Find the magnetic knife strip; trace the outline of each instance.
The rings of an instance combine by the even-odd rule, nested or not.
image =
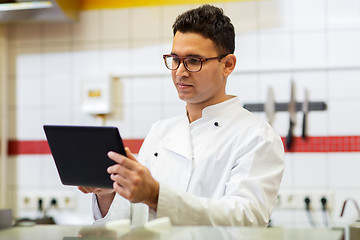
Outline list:
[[[327,106],[325,102],[309,102],[308,111],[325,111],[327,108]],[[250,103],[248,104],[244,104],[243,107],[251,112],[260,112],[264,111],[264,105],[266,104],[260,103]],[[288,110],[289,103],[275,103],[275,112],[285,111],[289,111]],[[302,111],[302,107],[303,103],[301,102],[296,102],[296,111]]]

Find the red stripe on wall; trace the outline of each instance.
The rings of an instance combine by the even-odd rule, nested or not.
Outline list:
[[[10,155],[29,154],[51,154],[48,144],[46,140],[32,141],[26,141],[10,140],[8,143],[8,154]]]
[[[51,154],[50,149],[46,140],[32,141],[26,141],[10,140],[8,144],[8,154],[10,155],[37,154]],[[144,139],[123,139],[123,144],[124,142],[125,147],[129,147],[133,154],[134,153],[138,153],[142,144]]]
[[[293,143],[289,151],[285,148],[287,152],[360,152],[360,136],[324,136],[322,137],[306,137],[308,138],[294,137],[293,139]],[[284,136],[282,139],[284,146],[285,146],[286,138]]]
[[[285,149],[285,151],[290,152],[306,152],[310,153],[319,152],[360,152],[360,136],[324,136],[320,137],[308,137],[304,139],[300,137],[293,137],[293,143],[290,150]],[[36,141],[27,141],[9,140],[8,151],[9,155],[32,154],[50,154],[50,150],[46,140],[42,140]],[[129,148],[134,153],[138,153],[142,144],[145,139],[124,139],[124,145]],[[282,137],[283,144],[285,145],[286,138]]]

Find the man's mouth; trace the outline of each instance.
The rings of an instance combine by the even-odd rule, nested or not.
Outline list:
[[[189,84],[182,82],[178,82],[177,85],[179,89],[185,89],[191,87],[193,86],[190,84]]]

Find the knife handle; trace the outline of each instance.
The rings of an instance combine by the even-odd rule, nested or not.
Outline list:
[[[307,113],[303,113],[302,129],[302,138],[306,138],[307,122]]]
[[[290,120],[289,129],[288,135],[286,139],[286,145],[288,150],[290,150],[292,144],[293,136],[293,129],[294,125],[293,121]]]

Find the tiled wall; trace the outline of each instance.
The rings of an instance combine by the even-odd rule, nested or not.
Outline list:
[[[42,124],[66,124],[99,125],[100,120],[81,111],[81,81],[88,76],[101,75],[106,76],[114,75],[120,77],[115,82],[115,112],[108,117],[106,124],[118,126],[124,138],[144,138],[154,120],[184,113],[184,104],[178,100],[168,71],[163,64],[161,56],[171,50],[171,25],[178,14],[192,7],[192,5],[169,6],[83,11],[77,23],[14,24],[10,26],[10,106],[10,138],[14,140],[41,140],[45,138],[42,129]],[[265,102],[268,86],[274,88],[276,102],[288,102],[290,98],[290,81],[295,80],[297,101],[304,100],[304,90],[309,89],[310,101],[325,101],[328,107],[326,111],[309,113],[308,136],[327,136],[360,135],[360,82],[360,0],[339,1],[335,0],[269,0],[265,1],[231,2],[217,4],[231,17],[236,28],[236,55],[238,60],[236,70],[228,80],[228,93],[237,95],[245,103]],[[360,202],[360,152],[350,153],[287,153],[285,173],[280,190],[331,190],[335,192],[335,208],[330,217],[332,225],[340,225],[354,220],[356,216],[351,206],[347,209],[345,218],[339,219],[342,202],[350,196]],[[55,213],[60,223],[90,223],[90,197],[78,192],[75,188],[61,186],[51,155],[20,155],[10,157],[9,189],[14,200],[27,191],[68,191],[75,194],[78,202],[76,211],[63,211]],[[304,212],[276,209],[272,219],[274,225],[289,226],[309,226]],[[288,129],[288,112],[278,112],[273,125],[280,136],[286,136]],[[301,136],[301,113],[298,113],[295,135]],[[18,211],[18,217],[35,216],[33,211]],[[322,216],[315,215],[321,227]],[[257,113],[261,117],[265,119],[264,113]]]

